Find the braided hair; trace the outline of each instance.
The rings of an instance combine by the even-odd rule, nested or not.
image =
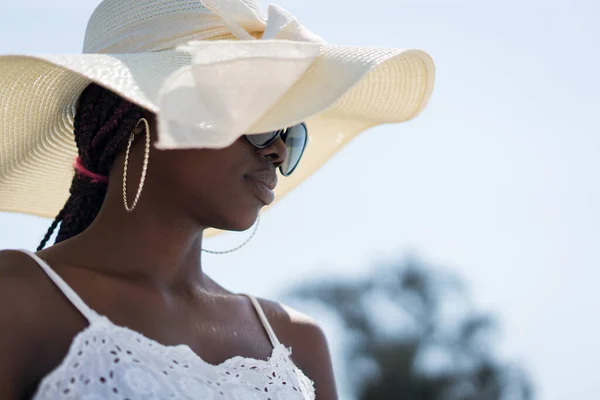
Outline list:
[[[130,133],[143,115],[143,109],[110,91],[92,83],[82,92],[76,110],[74,121],[74,133],[80,161],[84,168],[96,174],[108,176],[111,167],[118,153],[125,148]],[[42,250],[60,222],[60,227],[56,240],[56,244],[76,235],[88,228],[96,217],[105,198],[108,186],[107,182],[99,182],[76,171],[70,189],[70,196],[54,220],[37,249]]]

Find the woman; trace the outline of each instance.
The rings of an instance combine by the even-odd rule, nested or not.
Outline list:
[[[256,221],[260,210],[305,179],[351,138],[371,125],[412,119],[426,104],[433,85],[433,64],[425,52],[328,46],[280,8],[271,7],[266,21],[252,1],[105,0],[91,16],[82,56],[0,57],[1,117],[0,209],[56,217],[36,253],[12,250],[0,251],[0,392],[3,399],[315,399],[337,399],[327,341],[314,320],[279,303],[230,292],[211,279],[202,269],[203,236],[214,228],[237,231],[249,229]],[[57,244],[43,249],[58,224]],[[273,268],[286,268],[273,259]]]

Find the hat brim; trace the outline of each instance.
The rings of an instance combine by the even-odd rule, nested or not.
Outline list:
[[[0,57],[0,210],[54,218],[67,200],[73,173],[73,162],[77,154],[73,133],[73,121],[76,101],[88,83],[94,82],[155,113],[160,112],[157,102],[162,83],[177,71],[192,65],[191,55],[175,50],[157,52],[122,54],[94,54],[34,56],[10,55]],[[283,127],[297,122],[298,116],[303,116],[310,133],[309,143],[300,164],[291,176],[281,179],[276,191],[276,200],[280,199],[322,166],[330,157],[364,130],[375,125],[407,121],[419,114],[428,102],[434,84],[434,64],[428,53],[418,50],[384,49],[323,45],[320,54],[298,81],[260,120],[265,124],[279,124]],[[209,237],[218,231],[213,230],[205,233]]]

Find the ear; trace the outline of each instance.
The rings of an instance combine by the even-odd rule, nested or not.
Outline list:
[[[146,133],[146,129],[150,129],[149,124],[149,123],[145,117],[142,117],[137,123],[135,127],[131,130],[135,135],[144,134]]]

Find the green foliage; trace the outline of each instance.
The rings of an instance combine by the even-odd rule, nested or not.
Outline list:
[[[492,316],[473,311],[462,281],[441,270],[432,268],[415,259],[408,259],[395,264],[374,266],[373,273],[364,279],[349,281],[336,280],[307,282],[292,290],[292,296],[317,302],[325,306],[338,316],[348,334],[350,345],[346,353],[345,370],[354,384],[358,400],[527,400],[533,398],[532,386],[527,377],[518,367],[500,361],[493,351],[492,343],[495,326]]]

